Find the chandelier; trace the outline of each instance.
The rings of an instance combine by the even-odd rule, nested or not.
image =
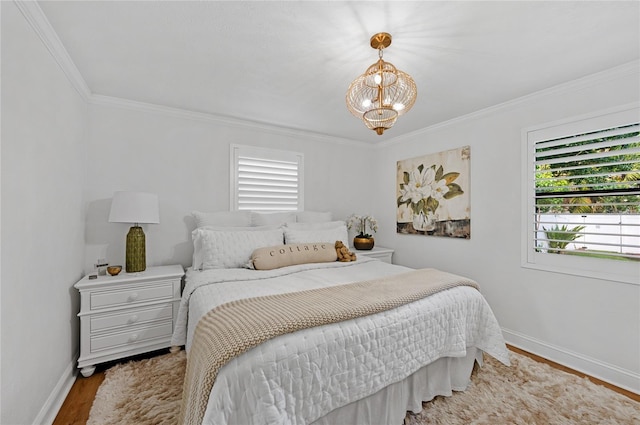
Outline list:
[[[392,64],[383,60],[383,49],[391,45],[391,35],[387,33],[377,33],[370,40],[371,47],[378,50],[379,60],[368,68],[365,72],[354,80],[349,87],[346,96],[347,107],[352,114],[363,121],[368,128],[376,131],[377,135],[382,135],[385,130],[391,128],[395,123],[398,116],[402,115],[411,109],[415,102],[417,94],[417,87],[411,76],[404,72],[399,70]]]

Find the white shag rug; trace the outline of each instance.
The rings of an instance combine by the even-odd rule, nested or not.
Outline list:
[[[405,425],[521,424],[525,425],[621,424],[640,425],[640,403],[588,380],[559,370],[512,352],[511,356],[512,366],[507,367],[486,355],[484,367],[474,369],[471,384],[465,392],[456,392],[452,397],[438,397],[432,401],[423,403],[423,411],[418,414],[407,413]],[[182,384],[186,360],[184,351],[144,360],[117,365],[106,371],[106,376],[96,395],[87,425],[132,424],[146,425],[175,424],[180,407]]]

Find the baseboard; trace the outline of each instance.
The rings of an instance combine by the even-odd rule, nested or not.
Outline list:
[[[556,346],[509,329],[502,328],[503,334],[505,339],[508,344],[575,370],[634,393],[640,395],[640,374],[633,372],[572,351]]]
[[[35,425],[52,425],[58,413],[77,377],[77,354],[67,367],[36,417],[33,423]]]

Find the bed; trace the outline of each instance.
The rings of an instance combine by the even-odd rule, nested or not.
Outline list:
[[[499,326],[489,306],[478,290],[468,286],[458,286],[382,312],[284,334],[268,340],[232,358],[220,368],[206,400],[206,409],[196,423],[211,424],[401,424],[407,411],[420,412],[423,401],[466,389],[475,361],[482,365],[482,354],[486,353],[508,365],[508,355]],[[397,275],[410,272],[408,268],[361,256],[354,262],[306,262],[265,270],[257,270],[241,267],[228,267],[230,254],[222,249],[238,251],[235,266],[258,246],[267,247],[274,245],[269,231],[278,237],[277,229],[268,227],[258,230],[221,229],[204,225],[199,227],[200,236],[210,234],[212,239],[194,237],[194,267],[187,270],[186,281],[172,345],[184,345],[189,359],[198,322],[214,308],[244,299],[347,285],[351,283],[383,279],[393,282]],[[338,240],[344,239],[346,230],[339,226],[339,230],[319,225],[298,227],[299,233],[288,238],[289,244],[306,242],[299,239],[338,236]],[[287,232],[278,226],[286,242]]]

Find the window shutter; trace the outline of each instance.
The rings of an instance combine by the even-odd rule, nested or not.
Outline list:
[[[599,256],[611,259],[640,259],[640,125],[636,123],[587,133],[535,141],[534,145],[535,155],[534,177],[535,187],[535,209],[533,219],[533,240],[535,250],[542,253]]]
[[[268,211],[295,211],[302,210],[302,155],[291,152],[238,146],[234,146],[234,178],[235,186],[232,190],[233,204],[237,210]]]

